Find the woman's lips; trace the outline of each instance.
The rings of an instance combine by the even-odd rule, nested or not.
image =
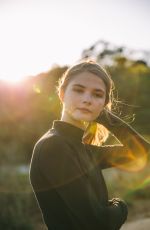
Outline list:
[[[77,109],[85,113],[91,113],[91,111],[85,108],[79,108]]]

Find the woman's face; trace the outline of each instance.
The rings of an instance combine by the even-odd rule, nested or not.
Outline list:
[[[63,120],[72,124],[79,127],[83,128],[83,123],[92,121],[96,119],[103,109],[105,105],[106,93],[106,88],[105,84],[101,78],[89,72],[85,72],[78,74],[73,77],[73,78],[67,86],[64,93],[61,94],[61,98],[63,105],[63,109],[62,120]]]

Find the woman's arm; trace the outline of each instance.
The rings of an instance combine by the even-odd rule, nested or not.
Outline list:
[[[112,113],[108,111],[104,110],[100,116],[96,119],[96,122],[102,124],[121,142],[122,146],[120,145],[108,146],[99,148],[99,149],[101,153],[100,159],[101,157],[101,163],[105,165],[104,167],[108,167],[113,166],[119,167],[123,169],[127,169],[131,171],[135,171],[143,168],[145,165],[147,161],[148,153],[150,149],[150,144],[137,132],[128,124],[118,117]]]
[[[137,132],[128,124],[121,119],[117,116],[110,112],[106,110],[104,110],[101,114],[96,120],[99,124],[100,123],[105,126],[108,130],[114,134],[121,143],[126,145],[128,139],[131,144],[131,141],[133,140],[132,144],[135,145],[138,143],[139,144],[147,151],[150,149],[150,143],[149,143]]]

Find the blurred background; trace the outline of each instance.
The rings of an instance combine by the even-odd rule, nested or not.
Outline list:
[[[23,230],[34,229],[38,230],[45,229],[42,218],[29,182],[29,166],[34,145],[39,138],[51,127],[53,120],[60,118],[61,105],[56,92],[57,81],[71,64],[84,58],[90,58],[105,66],[111,75],[116,87],[114,93],[117,102],[113,105],[113,111],[136,129],[141,134],[150,142],[150,42],[150,29],[149,25],[150,15],[150,2],[146,0],[141,1],[97,0],[68,1],[48,0],[38,1],[0,0],[0,27],[1,31],[0,42],[0,214],[0,229],[11,230],[19,229]],[[116,196],[121,197],[126,200],[129,206],[129,222],[150,217],[150,161],[141,172],[132,173],[127,170],[111,169],[104,171],[110,198]]]

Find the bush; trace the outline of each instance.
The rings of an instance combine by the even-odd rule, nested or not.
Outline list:
[[[0,214],[1,212],[0,219],[0,229],[11,230],[31,230],[38,229],[35,227],[37,223],[42,223],[42,220],[40,218],[40,212],[37,206],[37,204],[29,182],[28,172],[22,172],[18,171],[18,166],[14,167],[9,166],[5,166],[5,168],[1,166],[0,179]]]
[[[22,230],[32,230],[33,228],[33,224],[31,221],[31,219],[29,210],[30,204],[30,196],[27,194],[21,193],[23,194],[17,193],[1,192],[0,195],[0,214],[1,212],[0,219],[0,229],[11,230],[21,229]]]

